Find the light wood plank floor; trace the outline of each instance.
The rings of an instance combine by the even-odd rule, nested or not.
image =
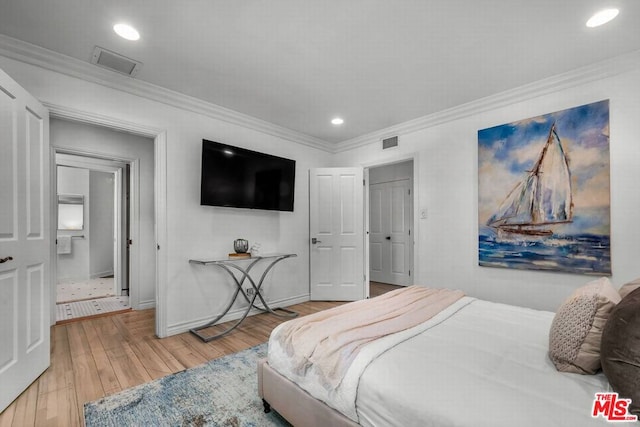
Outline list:
[[[51,366],[0,415],[0,427],[55,426],[83,426],[83,403],[207,362],[212,359],[236,352],[267,341],[270,331],[285,319],[267,314],[257,315],[247,318],[241,326],[226,336],[205,344],[189,332],[158,340],[154,333],[154,310],[141,310],[53,326],[51,332]],[[307,302],[289,307],[302,315],[306,315],[342,304],[338,302]],[[378,295],[397,287],[389,285],[371,283],[371,297]]]

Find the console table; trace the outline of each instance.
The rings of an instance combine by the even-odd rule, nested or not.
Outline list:
[[[189,330],[205,342],[218,338],[232,331],[242,323],[249,313],[252,308],[282,317],[296,317],[299,313],[283,308],[270,308],[262,295],[261,291],[264,280],[268,272],[279,262],[288,258],[296,257],[296,254],[266,254],[260,256],[236,259],[204,260],[189,260],[189,263],[195,264],[216,266],[226,271],[236,284],[236,289],[228,304],[221,314],[220,314],[213,320],[204,325]],[[240,319],[236,321],[233,325],[224,331],[215,335],[209,336],[203,334],[200,331],[212,326],[228,313],[240,293],[249,304]],[[262,261],[268,263],[257,283],[251,275],[252,268]],[[248,294],[242,286],[246,279],[249,281],[252,287],[253,291],[252,295]],[[233,270],[240,271],[240,277],[236,277]],[[261,301],[263,307],[256,305],[257,298]]]

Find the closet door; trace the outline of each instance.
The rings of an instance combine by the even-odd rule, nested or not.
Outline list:
[[[370,268],[370,281],[399,285],[411,285],[412,246],[413,238],[411,234],[411,188],[410,183],[407,179],[383,183],[371,184],[369,190],[369,200],[370,234],[369,238]]]

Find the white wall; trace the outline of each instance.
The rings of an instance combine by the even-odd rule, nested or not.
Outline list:
[[[90,171],[90,194],[89,201],[90,223],[90,269],[89,273],[91,278],[104,277],[114,272],[114,174],[105,172],[95,171]]]
[[[410,178],[408,179],[413,179],[413,164],[410,160],[405,162],[397,163],[371,168],[369,172],[369,184],[381,183],[395,181]]]
[[[427,218],[415,220],[420,232],[416,244],[418,273],[414,283],[429,286],[443,286],[463,289],[471,296],[553,311],[572,290],[594,278],[571,274],[478,267],[477,166],[477,130],[610,98],[611,213],[612,281],[616,286],[640,276],[640,223],[636,214],[640,211],[640,142],[640,68],[621,74],[547,94],[530,93],[528,99],[475,113],[471,112],[465,117],[400,135],[398,148],[382,152],[380,138],[371,138],[368,144],[343,151],[335,156],[335,166],[368,165],[416,156],[416,172],[414,217],[419,218],[420,209],[427,209]]]
[[[331,155],[327,152],[255,130],[85,81],[0,56],[0,67],[41,101],[52,104],[150,128],[166,131],[167,151],[166,177],[167,227],[166,267],[168,286],[159,297],[166,300],[166,314],[160,333],[176,334],[209,319],[222,309],[233,289],[229,279],[210,267],[202,268],[189,264],[191,258],[224,258],[232,249],[233,240],[241,236],[252,242],[260,242],[264,251],[296,252],[299,257],[283,261],[268,275],[267,300],[286,304],[307,299],[309,291],[308,213],[308,168],[328,166],[331,162]],[[296,160],[296,183],[294,212],[272,212],[230,209],[199,206],[201,142],[204,138]]]
[[[369,145],[344,150],[334,155],[250,128],[40,68],[0,56],[0,67],[43,102],[166,132],[167,150],[166,178],[167,226],[166,269],[168,285],[158,297],[166,300],[166,312],[159,332],[171,334],[183,331],[210,318],[222,308],[233,289],[229,280],[213,269],[189,265],[189,258],[221,258],[232,250],[232,241],[239,236],[262,243],[263,249],[295,252],[299,257],[282,262],[270,275],[267,300],[285,303],[303,300],[308,296],[308,199],[307,170],[312,167],[355,165],[371,166],[414,157],[415,213],[427,208],[427,219],[417,220],[416,284],[457,287],[472,295],[493,300],[552,310],[575,288],[590,279],[579,275],[478,267],[477,251],[477,130],[604,99],[611,99],[611,204],[613,281],[616,285],[639,276],[640,230],[636,215],[640,210],[640,195],[636,187],[640,172],[640,144],[636,143],[640,130],[640,71],[637,67],[621,74],[551,92],[528,91],[528,99],[468,113],[465,117],[424,128],[417,128],[400,134],[399,148],[382,152],[379,138],[372,139]],[[284,213],[204,207],[199,206],[200,155],[202,137],[297,160],[295,213]]]

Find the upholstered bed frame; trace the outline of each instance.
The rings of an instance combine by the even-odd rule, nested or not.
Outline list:
[[[354,402],[359,408],[348,408],[345,413],[355,412],[364,424],[413,424],[416,420],[438,425],[445,419],[452,425],[478,425],[478,415],[483,424],[500,419],[500,425],[524,425],[536,427],[550,420],[563,420],[572,425],[601,425],[590,411],[594,395],[611,389],[630,399],[628,420],[634,420],[632,414],[640,416],[640,371],[637,363],[640,359],[640,340],[637,333],[640,323],[640,288],[624,292],[632,282],[617,291],[605,277],[590,282],[575,291],[555,313],[541,311],[464,297],[437,314],[442,318],[432,318],[411,329],[395,333],[368,345],[347,383],[348,397],[343,393],[340,397]],[[283,351],[279,340],[270,339],[270,359],[277,372],[266,359],[258,361],[258,392],[264,403],[266,413],[272,407],[294,426],[329,427],[357,427],[358,423],[323,402],[334,402],[338,407],[345,406],[320,390],[318,399],[277,371],[289,372],[295,361],[280,355]],[[556,329],[562,329],[566,323],[604,327],[594,355],[579,357],[580,352],[572,350],[570,359],[556,349],[568,346],[555,344]],[[568,310],[584,300],[599,302],[596,310]],[[459,411],[460,398],[464,400],[468,411]],[[413,410],[397,412],[392,409],[403,405]],[[446,387],[421,387],[428,384],[446,384]],[[408,370],[400,368],[405,364],[421,368]],[[512,402],[509,411],[499,402]],[[375,358],[378,351],[385,352],[385,357]],[[393,371],[394,381],[388,381],[388,373]],[[605,374],[596,372],[601,363]],[[576,344],[582,348],[586,338]],[[544,414],[538,413],[540,406],[545,408]],[[303,377],[300,384],[310,385]],[[474,357],[477,352],[488,357]],[[310,390],[318,384],[312,380]],[[455,363],[451,363],[451,355],[455,355]],[[522,381],[531,377],[524,387]],[[499,365],[501,370],[489,370]],[[428,354],[428,363],[422,361]]]
[[[288,421],[295,426],[324,427],[328,426],[337,427],[357,427],[356,423],[310,395],[288,379],[281,375],[269,366],[265,358],[258,362],[258,392],[265,406],[265,412],[269,412],[272,407]]]

